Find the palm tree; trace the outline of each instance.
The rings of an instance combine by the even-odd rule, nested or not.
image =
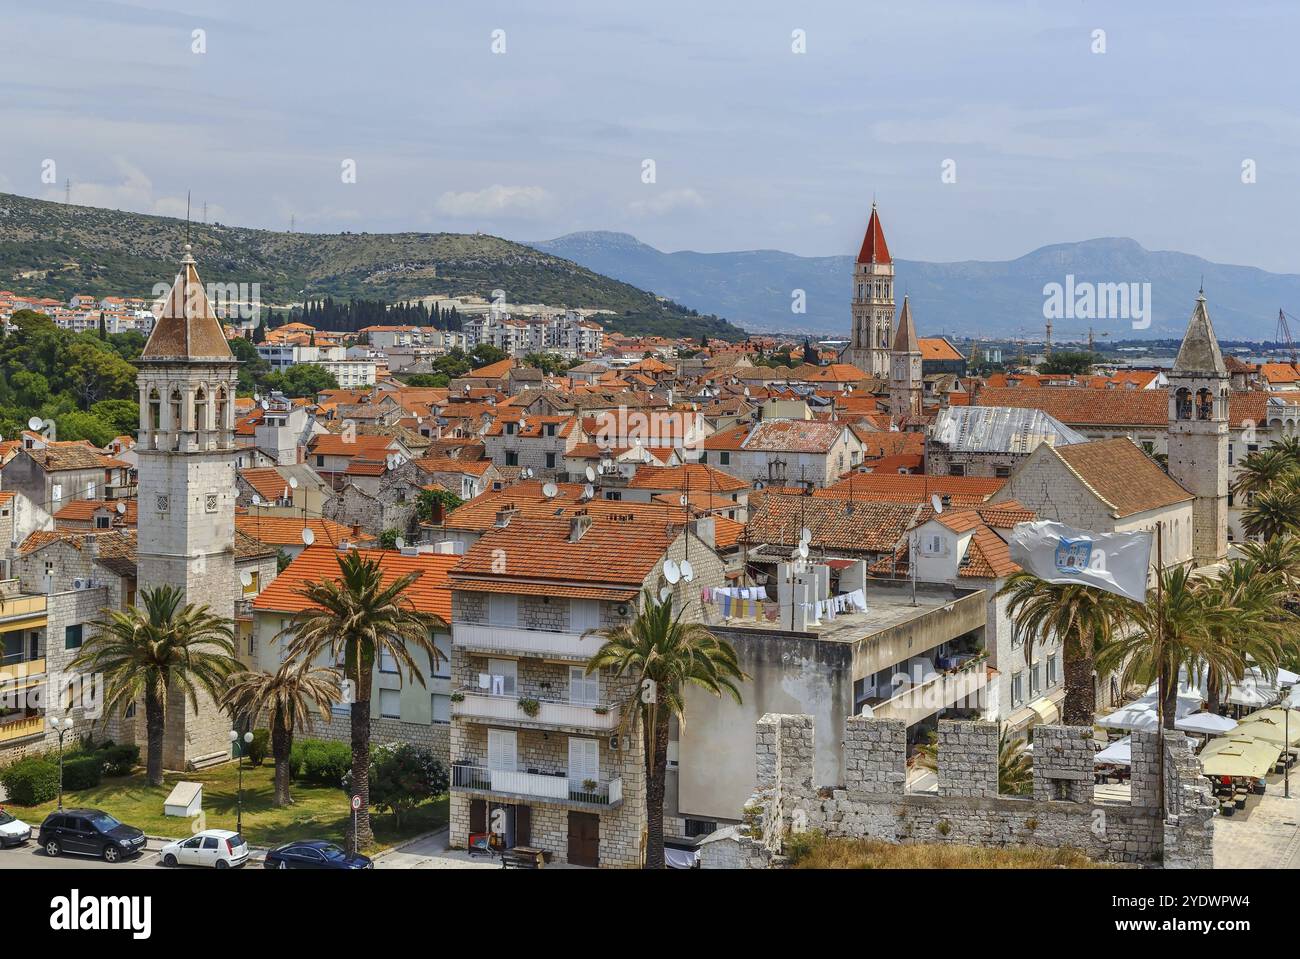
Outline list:
[[[1007,612],[1024,639],[1025,662],[1031,662],[1034,644],[1055,636],[1062,648],[1065,695],[1062,711],[1063,721],[1069,725],[1092,725],[1095,717],[1094,657],[1110,639],[1134,603],[1114,593],[1075,583],[1049,583],[1025,571],[1011,576],[998,594],[1009,597]]]
[[[322,717],[327,715],[331,706],[340,699],[340,680],[337,668],[314,666],[310,660],[285,659],[275,673],[264,671],[244,671],[231,676],[220,703],[237,719],[243,717],[254,723],[262,712],[269,713],[272,754],[275,762],[274,781],[274,805],[281,808],[293,802],[290,793],[290,756],[295,730],[307,730],[312,724],[311,707],[315,706]]]
[[[1238,496],[1247,496],[1260,493],[1272,487],[1290,473],[1296,470],[1300,460],[1297,456],[1293,455],[1293,443],[1278,442],[1268,447],[1251,453],[1240,463],[1239,472],[1233,486],[1234,493]]]
[[[192,706],[197,709],[199,690],[216,699],[226,678],[240,666],[235,658],[230,621],[212,614],[207,605],[182,604],[185,592],[174,586],[141,589],[142,604],[122,610],[104,609],[92,627],[97,630],[68,668],[102,673],[105,685],[105,709],[110,711],[144,699],[147,742],[147,774],[150,785],[163,784],[163,748],[168,694],[175,689],[182,690]]]
[[[646,589],[638,615],[629,623],[587,631],[605,640],[586,666],[588,675],[602,668],[610,668],[614,677],[630,681],[628,701],[624,704],[622,724],[641,725],[646,781],[647,842],[645,868],[664,868],[663,815],[670,716],[684,722],[685,688],[692,684],[720,697],[724,692],[738,703],[742,700],[737,684],[748,678],[740,668],[735,650],[728,642],[718,639],[700,623],[682,621],[682,613],[673,614],[671,599],[661,603]]]
[[[1280,575],[1287,588],[1294,592],[1300,584],[1300,536],[1288,535],[1274,537],[1263,542],[1246,542],[1238,546],[1246,562],[1253,564],[1256,569],[1263,573],[1275,573]]]
[[[1229,563],[1221,578],[1204,583],[1206,603],[1220,613],[1209,620],[1211,639],[1232,651],[1243,670],[1235,675],[1224,675],[1217,666],[1209,665],[1205,668],[1208,708],[1212,712],[1217,712],[1228,681],[1240,681],[1247,664],[1254,663],[1267,674],[1274,674],[1282,661],[1284,643],[1291,637],[1295,619],[1282,606],[1288,588],[1280,573],[1261,571],[1254,563],[1237,560]]]
[[[374,841],[369,817],[370,719],[371,689],[376,658],[390,655],[407,678],[425,685],[425,679],[413,653],[417,649],[427,653],[434,667],[444,658],[433,642],[433,629],[447,625],[437,616],[417,610],[405,592],[419,578],[419,573],[406,573],[385,584],[380,563],[351,550],[338,556],[339,578],[305,585],[295,591],[310,603],[285,632],[292,637],[288,656],[312,661],[327,653],[328,662],[342,664],[344,676],[355,685],[350,711],[352,759],[352,791],[361,797],[354,840],[358,850]]]
[[[1026,744],[1023,739],[1011,736],[1009,725],[1003,724],[999,734],[998,773],[998,790],[1000,794],[1023,795],[1032,790],[1032,758],[1025,752]],[[936,734],[931,733],[928,742],[915,746],[916,763],[925,768],[938,771],[938,747]]]
[[[1297,484],[1295,475],[1288,473],[1275,482],[1252,495],[1242,514],[1243,526],[1250,535],[1262,537],[1267,540],[1300,532],[1300,488]]]
[[[1160,589],[1149,592],[1146,604],[1130,604],[1128,612],[1132,628],[1123,634],[1118,629],[1112,639],[1097,655],[1097,667],[1105,672],[1118,671],[1124,685],[1157,683],[1160,718],[1164,728],[1174,729],[1178,677],[1185,668],[1189,678],[1208,670],[1227,677],[1241,676],[1246,667],[1245,659],[1237,650],[1218,641],[1232,626],[1235,610],[1218,608],[1215,597],[1206,580],[1180,566],[1162,571]]]

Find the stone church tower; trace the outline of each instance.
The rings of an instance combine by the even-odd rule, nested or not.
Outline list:
[[[841,356],[843,360],[882,380],[890,376],[889,350],[895,306],[894,295],[894,269],[874,202],[864,239],[854,267],[853,281],[851,341]]]
[[[920,415],[923,408],[922,356],[911,313],[909,299],[905,296],[890,356],[889,393],[889,408],[891,416],[899,418]]]
[[[237,588],[234,549],[235,466],[235,398],[238,366],[202,285],[187,244],[181,267],[139,360],[138,502],[139,506],[137,580],[140,588],[173,585],[184,590],[186,603],[207,604],[215,615],[233,617]],[[168,699],[164,763],[167,769],[183,769],[229,755],[229,720],[208,697],[200,695],[197,712],[176,689]]]
[[[1196,304],[1169,379],[1168,474],[1194,495],[1193,512],[1193,557],[1198,566],[1222,560],[1227,554],[1228,495],[1229,376],[1209,317],[1203,292],[1198,293]]]

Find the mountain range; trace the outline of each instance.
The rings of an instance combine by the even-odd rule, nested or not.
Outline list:
[[[492,295],[494,290],[504,290],[507,301],[610,310],[600,319],[607,328],[623,333],[742,339],[745,331],[715,316],[707,316],[530,246],[483,234],[425,233],[376,234],[362,233],[317,234],[260,230],[219,224],[188,223],[179,219],[45,201],[0,193],[0,289],[67,300],[71,294],[149,296],[155,284],[170,281],[188,236],[205,283],[258,283],[262,303],[276,307],[310,298],[361,298],[391,303],[420,296]]]
[[[909,294],[918,329],[924,334],[954,333],[960,336],[1043,338],[1045,322],[1045,286],[1074,278],[1074,284],[1150,283],[1150,326],[1136,330],[1131,318],[1090,319],[1077,314],[1054,317],[1053,341],[1085,341],[1089,327],[1113,340],[1180,337],[1203,282],[1212,320],[1221,339],[1273,340],[1279,308],[1300,313],[1300,275],[1271,273],[1251,267],[1220,264],[1181,252],[1151,251],[1129,238],[1103,238],[1045,246],[1012,260],[939,263],[896,259],[896,295]],[[846,336],[849,326],[853,256],[805,257],[774,250],[704,253],[689,251],[665,253],[625,233],[595,231],[570,234],[530,245],[704,312],[717,313],[752,331],[808,332]],[[791,312],[795,290],[805,291],[806,313]]]

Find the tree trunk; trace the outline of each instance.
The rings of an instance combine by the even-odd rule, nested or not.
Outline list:
[[[374,842],[369,810],[369,782],[370,710],[369,690],[365,689],[365,698],[361,698],[362,690],[358,689],[358,699],[351,704],[352,795],[361,797],[361,804],[355,815],[356,823],[355,843],[357,852]]]
[[[274,777],[274,797],[273,802],[276,807],[284,807],[293,803],[290,793],[290,756],[292,745],[292,731],[288,726],[286,718],[282,714],[282,710],[278,709],[272,720],[271,747],[275,764]]]
[[[1207,711],[1213,714],[1218,714],[1221,704],[1222,692],[1220,676],[1216,670],[1212,668],[1208,670],[1206,682],[1207,688]]]
[[[152,691],[146,691],[144,702],[146,723],[147,749],[147,777],[149,785],[158,786],[163,785],[163,756],[165,732],[165,710],[162,695]]]
[[[1079,726],[1092,726],[1095,721],[1096,703],[1094,678],[1095,670],[1093,657],[1082,653],[1074,643],[1067,643],[1063,649],[1063,666],[1065,690],[1062,712],[1063,721],[1066,725]]]
[[[1163,723],[1163,727],[1168,730],[1173,730],[1176,719],[1177,685],[1177,672],[1171,677],[1165,674],[1163,687],[1161,690],[1163,701],[1161,709]]]
[[[663,816],[666,780],[667,750],[669,731],[669,720],[668,711],[661,707],[655,710],[653,729],[646,722],[646,798],[647,828],[646,869],[663,869],[665,865],[664,850]]]

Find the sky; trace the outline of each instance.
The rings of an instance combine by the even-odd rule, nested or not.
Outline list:
[[[874,196],[895,257],[918,260],[1007,260],[1046,244],[1109,236],[1279,272],[1300,272],[1300,118],[1293,56],[1300,4],[1035,0],[806,0],[795,2],[549,0],[538,2],[263,0],[259,2],[0,1],[0,191],[62,201],[70,179],[72,202],[184,217],[186,191],[192,191],[195,217],[236,225],[318,232],[481,231],[519,240],[541,240],[580,230],[621,230],[663,250],[779,249],[804,255],[855,254]]]

